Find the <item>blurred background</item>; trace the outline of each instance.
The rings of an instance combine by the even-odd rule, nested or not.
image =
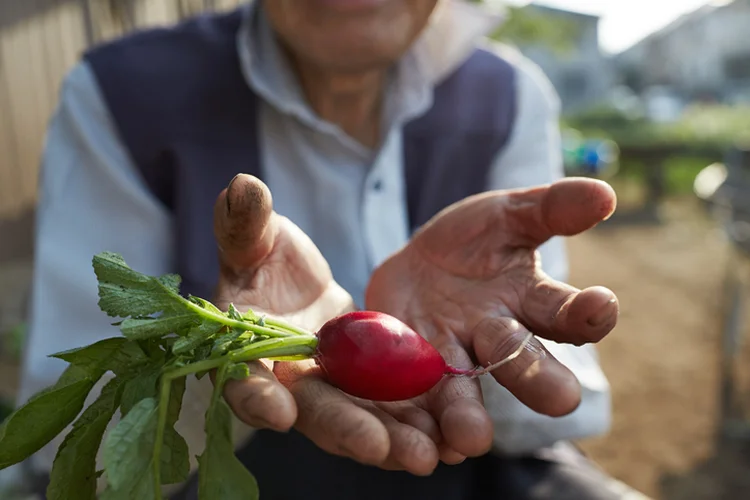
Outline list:
[[[620,325],[600,347],[603,365],[613,387],[614,420],[610,434],[580,444],[605,470],[657,500],[750,499],[750,449],[746,407],[750,401],[745,294],[750,244],[750,22],[750,0],[707,2],[703,0],[566,0],[495,2],[484,0],[489,7],[509,2],[508,21],[493,37],[516,46],[544,69],[563,101],[563,149],[567,174],[603,178],[615,187],[620,201],[617,215],[592,232],[569,240],[573,284],[581,287],[598,284],[612,288],[623,304]],[[61,79],[85,47],[132,30],[172,22],[202,11],[234,8],[240,0],[0,0],[0,419],[13,408],[19,352],[23,343],[25,310],[30,286],[37,171],[47,123],[54,109]]]

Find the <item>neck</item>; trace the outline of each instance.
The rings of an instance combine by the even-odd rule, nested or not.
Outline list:
[[[307,100],[312,108],[322,119],[337,125],[350,136],[367,147],[374,148],[380,140],[381,110],[382,94],[386,78],[386,70],[373,70],[354,73],[340,73],[323,71],[294,60],[294,66]]]

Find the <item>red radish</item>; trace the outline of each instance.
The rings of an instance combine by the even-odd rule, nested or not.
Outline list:
[[[319,341],[316,360],[331,384],[353,396],[375,401],[396,401],[414,398],[431,389],[446,375],[459,375],[475,377],[492,370],[518,356],[530,338],[525,341],[514,354],[502,361],[486,368],[465,370],[451,367],[433,346],[406,324],[387,314],[371,311],[357,311],[342,315],[327,322],[318,332]]]

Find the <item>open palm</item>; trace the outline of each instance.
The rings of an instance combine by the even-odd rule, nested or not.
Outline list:
[[[602,182],[580,179],[567,179],[548,186],[486,193],[468,198],[445,209],[418,231],[407,246],[387,261],[373,274],[366,296],[366,308],[386,312],[406,322],[438,348],[449,363],[463,368],[500,362],[519,348],[529,332],[554,341],[578,345],[599,341],[615,326],[618,314],[617,300],[610,290],[595,286],[582,291],[550,278],[541,269],[537,248],[552,236],[577,234],[590,228],[612,214],[616,199],[611,188]],[[441,457],[448,462],[485,453],[492,443],[492,422],[483,407],[479,381],[463,378],[446,378],[442,383],[413,403],[429,412],[440,428]],[[580,402],[580,387],[576,378],[534,338],[513,361],[491,372],[495,379],[531,409],[552,416],[561,416],[572,412]]]

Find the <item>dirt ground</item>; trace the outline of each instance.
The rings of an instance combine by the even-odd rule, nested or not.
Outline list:
[[[607,226],[569,240],[572,283],[577,286],[605,285],[615,291],[620,298],[622,314],[618,327],[600,346],[602,361],[613,388],[614,416],[612,429],[607,435],[580,444],[607,471],[656,500],[738,500],[750,498],[750,451],[743,458],[739,444],[718,447],[715,438],[718,414],[721,280],[727,247],[706,216],[694,203],[670,202],[665,208],[666,224],[652,227],[633,227]],[[0,374],[5,382],[0,389],[2,396],[11,393],[15,378],[13,365],[0,361]],[[15,273],[22,278],[28,269]]]
[[[605,227],[569,240],[572,283],[577,286],[605,285],[615,291],[621,302],[621,317],[617,328],[600,346],[602,363],[612,385],[614,413],[612,430],[608,435],[582,443],[582,447],[607,471],[653,498],[667,500],[736,500],[750,498],[750,452],[742,452],[740,443],[717,446],[720,340],[723,267],[726,261],[727,245],[700,208],[693,203],[673,202],[665,207],[666,224],[658,227]]]

